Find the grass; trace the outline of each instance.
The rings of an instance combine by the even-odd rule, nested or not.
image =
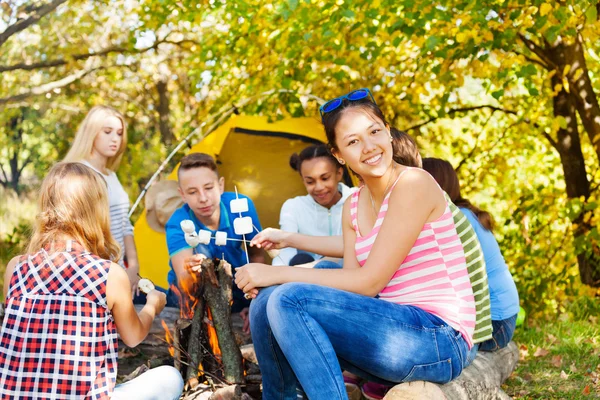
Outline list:
[[[503,386],[504,391],[515,399],[600,399],[600,327],[598,323],[598,316],[590,316],[587,320],[579,321],[571,321],[565,318],[552,322],[540,323],[538,327],[524,328],[517,328],[514,340],[519,346],[520,352],[520,359],[516,370]]]

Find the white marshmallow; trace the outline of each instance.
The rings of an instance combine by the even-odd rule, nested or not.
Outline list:
[[[217,246],[225,246],[227,243],[227,232],[219,231],[217,231],[215,237],[215,242]]]
[[[180,224],[182,230],[186,233],[191,233],[195,232],[195,226],[192,220],[182,220]]]
[[[141,278],[138,283],[138,287],[144,294],[148,294],[151,291],[155,289],[155,285],[148,279],[144,278]]]
[[[247,212],[249,209],[248,202],[246,198],[237,198],[239,199],[235,199],[230,202],[230,208],[232,213],[240,213]]]
[[[187,231],[184,235],[186,243],[193,248],[195,248],[200,242],[200,238],[199,238],[197,233],[195,232],[187,233]]]
[[[240,217],[242,218],[238,218],[234,219],[234,230],[237,235],[250,234],[253,230],[252,217]]]
[[[211,236],[211,232],[207,230],[201,230],[198,232],[199,242],[200,243],[205,244],[209,244],[210,242]]]

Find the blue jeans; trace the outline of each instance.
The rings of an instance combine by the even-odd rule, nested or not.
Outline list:
[[[298,381],[311,400],[347,399],[341,368],[367,379],[390,383],[424,380],[443,384],[455,378],[461,373],[468,350],[468,346],[462,335],[439,318],[414,306],[396,304],[373,298],[322,286],[300,283],[291,283],[262,289],[250,307],[250,324],[254,346],[263,377],[263,399],[295,400]]]
[[[506,347],[512,339],[516,325],[517,314],[504,320],[492,320],[492,325],[493,329],[492,338],[484,342],[480,343],[474,345],[467,356],[464,368],[470,365],[476,357],[479,350],[493,352]]]
[[[125,383],[117,385],[114,390],[111,399],[116,400],[174,400],[179,399],[184,387],[184,383],[180,373],[174,368],[170,366],[161,366],[147,371],[139,376]]]
[[[503,320],[492,320],[493,331],[492,338],[480,344],[479,350],[493,352],[506,347],[512,339],[516,326],[517,313],[516,315]]]

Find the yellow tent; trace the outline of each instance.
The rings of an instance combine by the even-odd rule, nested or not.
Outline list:
[[[266,117],[255,116],[233,115],[230,119],[191,148],[189,152],[202,152],[214,156],[217,161],[220,174],[225,178],[225,191],[233,191],[236,185],[239,192],[249,196],[255,204],[263,227],[278,227],[280,208],[286,199],[307,193],[298,174],[289,167],[289,156],[311,144],[326,142],[325,134],[321,123],[315,118],[292,118],[269,123]],[[167,274],[169,270],[169,259],[165,235],[150,228],[146,220],[145,210],[135,224],[134,236],[140,264],[140,274],[162,287],[167,287]],[[176,180],[177,166],[167,179]]]

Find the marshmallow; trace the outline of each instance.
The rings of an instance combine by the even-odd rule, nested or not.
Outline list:
[[[240,235],[252,233],[253,229],[252,218],[250,217],[240,217],[242,218],[238,218],[234,219],[234,230],[237,235]]]
[[[215,242],[217,246],[225,246],[227,243],[227,232],[219,231],[217,231],[215,237]]]
[[[147,294],[151,291],[155,289],[155,285],[148,279],[144,278],[141,278],[138,283],[138,287],[142,293]]]
[[[232,213],[240,213],[247,212],[249,209],[248,202],[246,198],[239,198],[232,200],[230,203],[230,208]]]
[[[189,220],[182,220],[180,224],[182,230],[186,233],[194,233],[195,231],[195,226],[193,221]]]
[[[211,236],[211,232],[207,230],[201,230],[198,232],[199,242],[200,243],[205,244],[209,244],[210,242]]]
[[[193,248],[195,248],[200,242],[200,238],[199,238],[197,233],[195,232],[188,233],[186,232],[184,236],[185,238],[186,243]]]

